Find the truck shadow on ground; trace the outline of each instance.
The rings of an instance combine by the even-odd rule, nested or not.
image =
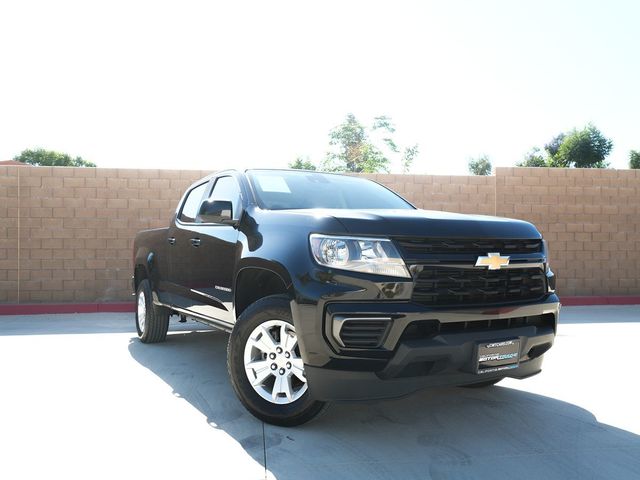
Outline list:
[[[510,388],[496,387],[478,390],[455,388],[426,390],[402,399],[362,404],[335,404],[322,416],[309,424],[289,429],[264,425],[247,413],[236,398],[229,381],[226,368],[226,346],[228,335],[218,332],[173,332],[165,344],[145,345],[135,338],[130,339],[129,350],[134,359],[157,375],[173,389],[174,394],[182,398],[202,413],[213,428],[221,429],[238,441],[245,451],[266,468],[268,477],[278,479],[359,478],[640,478],[640,436],[599,422],[589,411],[563,401]]]

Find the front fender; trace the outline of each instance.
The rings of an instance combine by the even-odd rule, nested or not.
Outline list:
[[[287,290],[291,287],[292,281],[289,272],[285,266],[278,261],[254,257],[242,258],[238,263],[234,279],[233,287],[234,293],[236,290],[236,282],[242,271],[249,268],[253,268],[270,271],[277,275],[283,282]]]

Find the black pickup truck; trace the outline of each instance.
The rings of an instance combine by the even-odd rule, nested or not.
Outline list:
[[[555,292],[555,277],[548,265],[546,243],[533,224],[518,220],[420,210],[380,184],[359,177],[292,170],[220,171],[193,184],[184,194],[168,227],[140,232],[135,239],[133,288],[137,296],[136,326],[142,343],[160,342],[166,339],[170,315],[186,316],[229,332],[228,369],[234,390],[245,407],[258,418],[279,425],[298,425],[315,417],[329,401],[375,399],[401,396],[428,386],[490,386],[505,377],[524,378],[540,373],[544,354],[554,343],[560,304]]]

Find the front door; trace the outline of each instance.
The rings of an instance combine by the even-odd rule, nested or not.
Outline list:
[[[213,224],[197,223],[191,227],[191,241],[198,245],[192,248],[192,261],[190,289],[195,301],[190,309],[200,314],[230,323],[234,323],[233,312],[233,278],[237,261],[241,247],[238,243],[238,231],[234,226],[223,224]],[[209,200],[231,200],[235,214],[242,207],[241,202],[240,188],[235,178],[231,176],[223,176],[216,179]]]

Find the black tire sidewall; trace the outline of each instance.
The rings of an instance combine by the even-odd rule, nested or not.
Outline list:
[[[148,280],[144,279],[139,284],[136,293],[136,312],[135,310],[136,329],[139,337],[143,338],[146,333],[141,330],[139,322],[138,308],[137,307],[139,299],[140,292],[143,292],[145,296],[146,315],[145,322],[147,332],[150,320],[151,306],[152,305],[150,300],[151,290]]]
[[[308,389],[301,398],[289,404],[274,404],[262,398],[251,386],[244,367],[244,349],[250,334],[259,325],[270,320],[281,320],[293,325],[289,301],[285,296],[270,296],[262,299],[248,307],[238,319],[229,338],[227,363],[232,385],[237,395],[246,408],[255,416],[269,423],[285,426],[299,425],[308,421],[322,411],[325,404],[311,398]]]
[[[140,283],[136,292],[136,311],[135,316],[136,322],[136,329],[139,337],[143,343],[155,343],[165,341],[167,332],[169,320],[169,312],[164,308],[156,306],[153,301],[151,285],[148,279],[143,279]],[[137,307],[138,296],[141,291],[144,292],[146,308],[145,329],[143,333],[140,328]]]

